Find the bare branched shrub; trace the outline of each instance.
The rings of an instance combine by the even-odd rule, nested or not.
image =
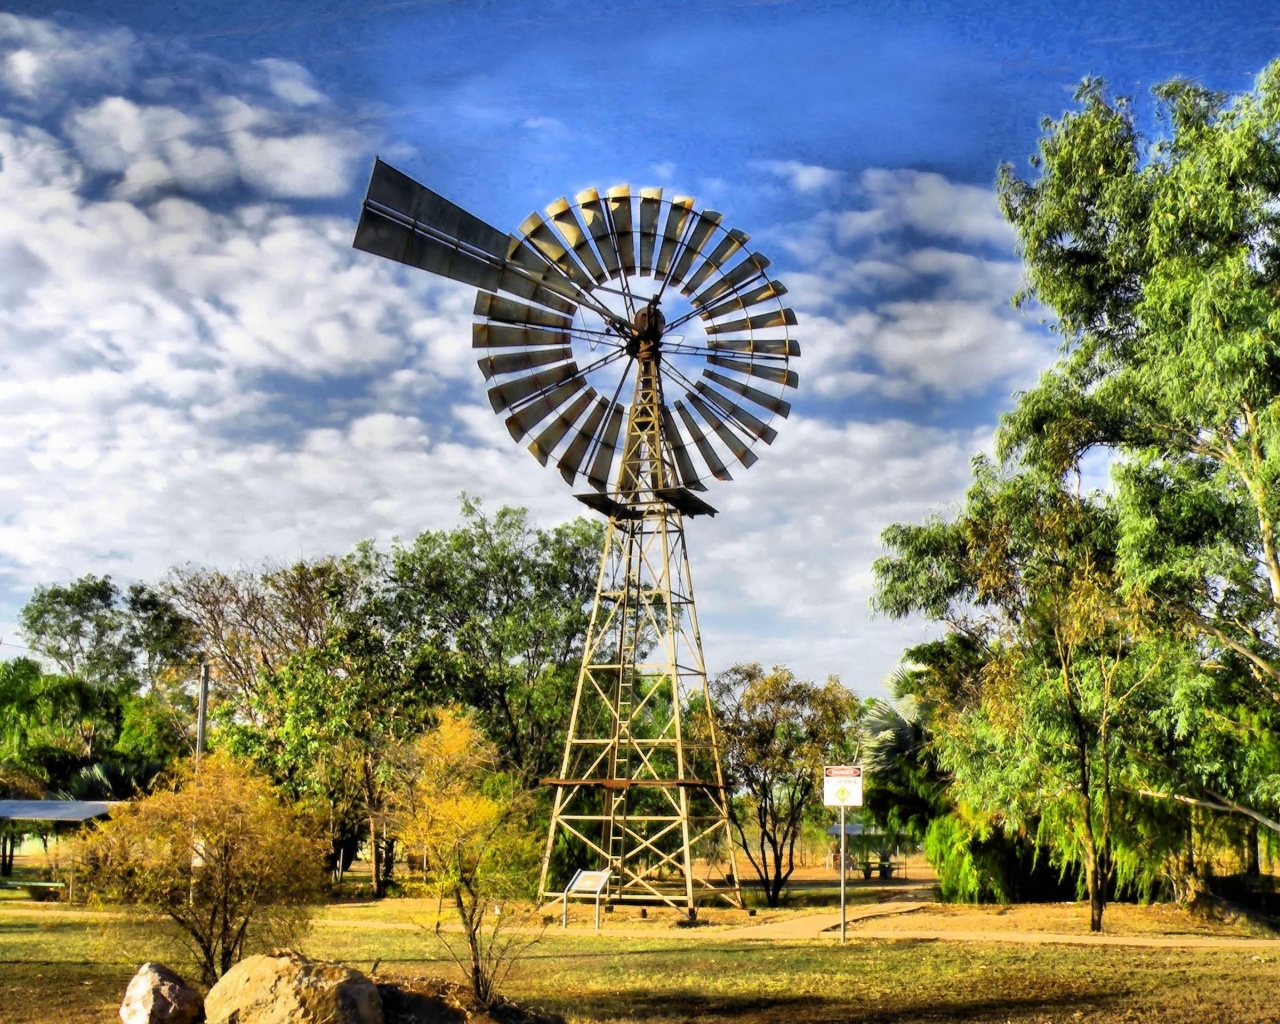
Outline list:
[[[467,979],[477,1002],[492,1006],[502,983],[518,959],[541,937],[541,927],[530,927],[536,918],[528,903],[532,897],[539,856],[538,842],[530,827],[530,798],[515,776],[501,771],[499,754],[468,714],[449,710],[440,715],[438,725],[419,740],[409,755],[410,783],[404,792],[399,833],[409,848],[423,852],[428,884],[440,900],[433,932]],[[461,935],[446,926],[444,904],[451,904],[461,928]]]

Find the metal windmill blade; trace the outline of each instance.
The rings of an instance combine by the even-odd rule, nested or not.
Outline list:
[[[787,288],[769,277],[769,260],[747,248],[749,235],[724,226],[721,213],[702,209],[689,197],[621,185],[558,199],[507,235],[380,160],[375,163],[354,244],[363,250],[477,287],[473,344],[493,409],[503,415],[509,432],[543,463],[553,462],[568,482],[585,481],[593,492],[635,500],[637,480],[650,479],[652,489],[702,491],[707,479],[729,480],[729,465],[749,466],[758,458],[754,449],[777,438],[771,420],[788,416],[792,405],[785,393],[799,384],[792,363],[801,353],[792,331],[798,320],[783,301]],[[640,452],[648,462],[645,472],[621,464]],[[625,496],[616,487],[615,475],[629,480]]]

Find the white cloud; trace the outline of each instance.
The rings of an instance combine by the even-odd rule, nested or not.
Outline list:
[[[859,190],[866,204],[864,209],[843,212],[839,219],[839,236],[844,242],[892,230],[911,229],[928,236],[955,239],[966,243],[989,245],[1013,251],[1014,233],[1001,216],[992,189],[951,182],[940,174],[908,170],[867,169],[861,176]]]
[[[46,21],[0,12],[0,88],[37,109],[48,109],[60,101],[69,90],[97,87],[118,87],[127,82],[134,66],[136,39],[125,29],[85,32],[63,28]]]
[[[841,182],[842,176],[839,171],[791,160],[784,161],[770,160],[758,162],[759,167],[787,181],[791,188],[802,194],[809,195],[833,188]]]
[[[146,93],[130,88],[145,54],[126,34],[79,35],[0,15],[0,40],[15,40],[0,85],[23,111],[57,111],[0,122],[0,351],[0,485],[8,496],[0,527],[0,619],[10,616],[35,584],[95,571],[151,579],[181,560],[227,565],[342,551],[364,537],[386,538],[453,523],[459,491],[530,506],[537,521],[551,523],[583,512],[554,473],[537,466],[489,410],[469,346],[471,291],[351,250],[353,218],[315,214],[286,201],[352,193],[353,160],[370,148],[341,122],[304,70],[282,61],[220,71],[194,99],[169,90],[162,75]],[[903,421],[860,422],[853,402],[827,421],[808,413],[804,400],[848,395],[956,400],[1029,372],[1043,351],[1005,305],[1017,266],[974,249],[996,240],[991,193],[913,171],[864,174],[849,209],[823,213],[776,236],[797,269],[782,272],[802,319],[802,389],[796,412],[750,474],[707,495],[723,514],[690,526],[691,555],[712,666],[746,658],[785,662],[808,676],[886,672],[917,625],[866,624],[869,571],[884,524],[913,519],[962,493],[972,450],[987,443],[989,430],[924,427]],[[767,172],[812,195],[839,184],[835,171],[782,161]],[[907,230],[929,236],[927,247],[900,244]],[[734,184],[715,180],[702,191],[731,193]]]
[[[1012,257],[1012,233],[1000,220],[993,192],[915,171],[870,170],[862,174],[856,208],[828,210],[776,232],[778,241],[804,269],[782,273],[801,321],[798,331],[804,355],[800,367],[806,387],[827,398],[873,394],[892,400],[957,401],[986,394],[994,387],[1011,391],[1030,383],[1051,358],[1053,341],[1008,302],[1022,284],[1020,264]],[[999,238],[1009,243],[1009,256],[994,255],[989,249]],[[929,236],[927,243],[907,235]]]
[[[265,59],[258,62],[267,74],[270,88],[275,95],[286,102],[299,107],[308,107],[322,105],[327,102],[327,97],[315,87],[314,81],[309,72],[293,62],[279,59]]]
[[[884,552],[878,536],[888,523],[917,521],[960,497],[968,481],[971,456],[991,445],[991,429],[952,429],[928,427],[900,420],[836,424],[795,415],[779,429],[779,439],[751,471],[710,497],[722,512],[713,521],[698,520],[691,534],[691,560],[698,594],[713,594],[703,615],[709,665],[720,668],[743,659],[788,664],[803,675],[820,678],[833,671],[865,693],[893,668],[905,642],[918,642],[926,633],[920,623],[867,623],[872,586],[871,562]]]

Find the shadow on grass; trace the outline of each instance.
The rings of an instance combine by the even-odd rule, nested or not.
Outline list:
[[[1028,996],[971,999],[955,998],[926,1002],[891,999],[880,1000],[891,1005],[868,1005],[865,1001],[811,995],[763,997],[704,996],[638,990],[617,995],[584,995],[571,1000],[539,999],[546,1009],[586,1020],[634,1020],[724,1022],[739,1024],[771,1024],[783,1021],[793,1024],[915,1024],[919,1022],[1001,1022],[1022,1020],[1069,1019],[1077,1010],[1086,1013],[1113,1008],[1119,997],[1100,993],[1079,993],[1036,998]]]

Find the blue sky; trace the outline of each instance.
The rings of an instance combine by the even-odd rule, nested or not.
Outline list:
[[[559,196],[623,181],[689,193],[750,234],[792,292],[803,353],[795,411],[758,465],[708,495],[722,515],[692,525],[689,541],[710,668],[757,659],[873,692],[923,625],[877,621],[869,615],[870,567],[884,525],[952,508],[1001,411],[1052,359],[1053,342],[1037,319],[1008,307],[1020,279],[1012,236],[999,219],[991,186],[1001,160],[1026,168],[1043,116],[1061,114],[1081,77],[1097,73],[1132,95],[1177,74],[1238,91],[1280,50],[1280,17],[1255,4],[991,3],[866,3],[326,2],[279,0],[270,6],[144,1],[10,4],[0,15],[0,564],[0,641],[21,644],[12,621],[34,585],[92,572],[152,580],[183,561],[226,567],[322,554],[456,523],[459,491],[526,506],[546,525],[580,512],[561,481],[513,444],[488,407],[469,347],[470,292],[352,251],[349,242],[375,152],[504,230]]]

